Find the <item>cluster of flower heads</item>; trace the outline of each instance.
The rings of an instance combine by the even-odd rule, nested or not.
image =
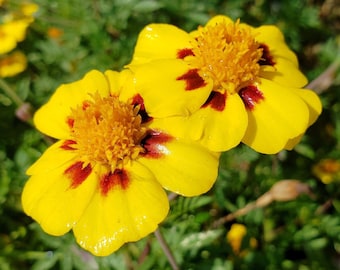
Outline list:
[[[7,3],[7,1],[0,1],[0,78],[5,77],[12,77],[25,70],[27,65],[27,60],[25,55],[20,50],[16,50],[17,44],[25,39],[27,29],[34,20],[34,15],[38,9],[37,5],[33,3],[19,1],[19,2],[15,4]]]
[[[109,70],[103,73],[96,70],[89,71],[82,80],[60,86],[48,102],[37,111],[34,117],[34,123],[41,132],[58,140],[26,172],[31,176],[23,191],[22,200],[25,212],[39,222],[45,231],[53,235],[62,235],[72,229],[79,245],[96,255],[103,256],[110,254],[127,242],[138,240],[155,230],[168,214],[169,206],[166,190],[185,196],[195,196],[207,192],[217,179],[219,154],[236,146],[241,142],[261,153],[273,154],[285,149],[292,149],[299,141],[306,130],[317,118],[321,111],[321,104],[317,95],[311,90],[301,89],[308,82],[299,70],[296,56],[287,46],[279,29],[274,26],[263,26],[255,28],[223,16],[215,16],[203,27],[188,33],[170,24],[151,24],[146,26],[139,35],[132,61],[120,72]]]

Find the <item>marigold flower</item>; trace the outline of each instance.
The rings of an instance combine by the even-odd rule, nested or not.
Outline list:
[[[26,56],[22,53],[18,51],[16,51],[12,53],[3,57],[0,57],[0,78],[3,77],[11,77],[16,75],[20,73],[26,69],[27,65],[27,60]]]
[[[77,242],[84,248],[96,255],[107,255],[113,252],[126,242],[136,241],[155,230],[158,225],[167,215],[169,206],[166,194],[162,187],[186,196],[198,195],[210,189],[217,176],[218,154],[209,151],[200,144],[173,135],[165,128],[161,130],[152,128],[151,123],[158,117],[157,110],[149,109],[150,97],[142,95],[134,86],[131,72],[127,69],[121,72],[109,71],[103,73],[94,70],[88,73],[82,80],[60,86],[48,102],[37,111],[34,117],[34,123],[40,131],[59,140],[45,151],[39,160],[28,169],[27,173],[31,176],[23,190],[22,201],[24,211],[38,221],[45,231],[53,235],[61,235],[73,229]],[[171,108],[158,108],[159,114],[166,114]]]
[[[38,11],[39,7],[37,4],[28,2],[23,2],[22,4],[21,2],[20,9],[21,15],[27,17],[31,17],[33,21],[33,17],[32,16]]]
[[[4,54],[8,52],[9,52],[16,47],[18,42],[20,42],[24,40],[26,35],[26,31],[30,23],[30,20],[26,19],[18,19],[20,20],[9,21],[4,23],[0,25],[0,54]]]
[[[313,172],[324,184],[328,184],[333,182],[334,181],[339,181],[340,179],[340,162],[339,160],[331,159],[327,158],[322,160],[317,164],[313,167]]]
[[[226,236],[227,241],[230,245],[232,249],[234,254],[242,257],[243,256],[247,254],[248,250],[249,249],[242,249],[242,245],[243,241],[247,234],[247,229],[245,225],[237,223],[235,223],[231,225],[231,227]],[[246,245],[250,247],[252,248],[256,248],[257,246],[257,241],[255,238],[251,237],[249,240],[249,244]]]
[[[234,225],[233,223],[227,234],[227,238],[226,236],[228,242],[231,246],[233,250],[234,253],[237,254],[240,252],[241,248],[241,244],[243,239],[247,232],[247,228],[242,224],[239,224],[235,223]]]
[[[57,39],[61,37],[63,34],[63,30],[60,29],[56,27],[50,27],[47,31],[47,36],[53,39]]]
[[[2,19],[2,24],[0,24],[0,54],[4,54],[10,51],[16,47],[18,42],[20,42],[24,40],[26,36],[26,32],[28,27],[34,20],[33,14],[37,12],[39,6],[33,3],[25,2],[20,4],[20,7],[18,11],[9,12],[4,15]]]
[[[158,104],[166,103],[162,97],[163,90],[181,95],[185,98],[190,94],[193,99],[203,101],[197,106],[183,107],[187,114],[186,118],[177,118],[175,114],[165,122],[159,123],[178,127],[192,138],[199,141],[214,151],[225,151],[243,142],[259,152],[270,154],[294,147],[308,127],[316,120],[321,111],[321,104],[317,95],[310,90],[301,89],[307,82],[306,77],[299,71],[297,57],[285,44],[283,35],[277,27],[268,25],[255,28],[238,21],[234,22],[226,16],[216,16],[209,21],[207,25],[189,33],[169,24],[150,24],[143,29],[138,38],[132,62],[127,66],[135,73],[136,81],[146,95],[148,91],[154,92],[155,88],[162,89],[157,97]],[[192,97],[199,92],[199,98]],[[177,102],[175,106],[182,106]]]

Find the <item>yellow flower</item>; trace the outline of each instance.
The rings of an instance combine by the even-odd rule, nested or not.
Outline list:
[[[26,35],[26,31],[30,23],[30,20],[26,19],[20,19],[16,20],[10,21],[4,23],[0,25],[0,54],[4,54],[10,51],[16,47],[18,42],[20,42],[24,40]]]
[[[26,2],[20,4],[20,10],[11,12],[5,14],[2,19],[2,24],[0,24],[0,54],[4,54],[10,51],[16,47],[18,42],[20,42],[24,40],[26,36],[26,32],[28,27],[34,20],[33,14],[38,11],[38,5],[32,3]]]
[[[296,56],[286,45],[282,34],[276,26],[262,26],[255,28],[238,21],[234,22],[226,16],[216,16],[209,21],[207,25],[189,33],[169,24],[150,24],[141,31],[136,46],[132,62],[127,66],[135,73],[137,85],[141,86],[146,95],[148,91],[153,92],[155,88],[161,89],[155,103],[162,104],[167,102],[161,96],[163,92],[181,93],[185,99],[189,95],[196,101],[203,101],[196,107],[197,103],[182,108],[188,113],[186,118],[177,118],[175,113],[166,122],[158,123],[168,125],[169,120],[175,126],[181,126],[192,139],[197,140],[214,151],[225,151],[243,142],[259,152],[270,154],[294,147],[306,130],[317,118],[321,111],[321,104],[317,95],[310,90],[301,89],[307,82],[306,78],[299,70]],[[198,97],[193,97],[196,92]]]
[[[227,234],[227,240],[228,242],[231,246],[234,253],[237,254],[240,252],[241,248],[242,241],[247,232],[247,231],[246,227],[242,224],[235,224],[237,223],[233,224]]]
[[[28,2],[22,2],[20,6],[20,11],[21,15],[27,17],[31,17],[33,21],[33,17],[32,16],[38,11],[39,7],[37,4]]]
[[[339,160],[329,159],[323,159],[317,164],[313,167],[313,172],[324,184],[328,184],[334,181],[335,180],[336,181],[340,180],[340,162]]]
[[[27,61],[26,56],[22,53],[18,51],[16,51],[12,53],[3,57],[0,57],[0,78],[3,77],[11,77],[16,75],[20,73],[26,69],[27,65]]]
[[[247,253],[247,249],[242,249],[242,244],[243,240],[247,234],[247,230],[246,226],[242,224],[234,223],[231,227],[227,234],[226,239],[227,237],[227,241],[230,245],[235,255],[243,256]],[[257,244],[257,240],[255,238],[251,237],[249,240],[249,244],[248,246],[252,248],[256,248]]]
[[[60,86],[48,102],[37,111],[34,117],[34,123],[40,131],[59,140],[46,151],[37,162],[30,167],[27,172],[31,176],[24,188],[22,196],[23,210],[39,222],[45,231],[53,235],[61,235],[73,229],[77,242],[84,248],[96,255],[104,256],[113,252],[126,242],[136,241],[155,230],[157,226],[167,215],[169,206],[166,194],[162,187],[186,196],[194,196],[205,192],[211,188],[217,176],[218,154],[210,152],[199,144],[186,139],[173,136],[167,129],[158,130],[151,127],[152,122],[161,114],[165,114],[172,108],[149,108],[149,97],[141,94],[134,86],[131,72],[127,69],[121,72],[109,71],[102,73],[93,69],[80,81]]]
[[[53,39],[59,39],[63,34],[63,30],[60,29],[56,27],[50,27],[47,31],[47,36]]]

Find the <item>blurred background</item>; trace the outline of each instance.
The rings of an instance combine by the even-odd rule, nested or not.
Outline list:
[[[31,116],[51,95],[60,84],[78,80],[90,69],[120,69],[130,61],[139,31],[147,24],[153,22],[172,23],[190,32],[216,14],[224,14],[256,27],[265,24],[275,24],[282,30],[289,46],[298,56],[301,69],[310,81],[309,87],[319,93],[323,104],[323,112],[317,122],[309,129],[299,145],[292,151],[283,151],[276,155],[262,155],[243,145],[222,154],[219,177],[214,187],[209,193],[193,198],[175,197],[171,202],[171,212],[160,228],[181,269],[208,269],[217,270],[250,269],[319,270],[340,269],[340,74],[340,4],[338,0],[288,0],[284,1],[262,0],[212,0],[208,1],[182,0],[62,0],[48,1],[0,0],[0,22],[2,26],[10,21],[23,20],[25,30],[12,49],[6,49],[0,27],[0,270],[25,269],[39,270],[44,269],[116,269],[120,270],[141,269],[172,269],[153,234],[135,243],[127,244],[117,252],[107,257],[96,258],[78,247],[71,232],[62,237],[55,237],[45,234],[37,223],[23,213],[20,198],[23,187],[28,178],[25,174],[26,169],[38,158],[51,142],[32,126]],[[260,200],[269,196],[270,200],[263,206]],[[13,27],[13,35],[19,35],[19,28]],[[283,179],[295,179],[288,182]]]

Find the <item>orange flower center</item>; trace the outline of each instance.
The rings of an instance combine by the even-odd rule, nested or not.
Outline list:
[[[75,147],[85,163],[99,163],[109,168],[112,172],[117,168],[121,169],[123,165],[136,158],[143,149],[140,143],[146,133],[146,128],[142,126],[142,120],[139,114],[139,105],[137,106],[120,101],[117,96],[102,97],[97,93],[91,96],[92,100],[85,100],[82,105],[72,109],[72,112],[68,120],[71,128],[72,139],[76,143]]]
[[[200,69],[200,76],[211,78],[214,83],[214,90],[223,93],[227,91],[232,94],[237,92],[244,87],[253,83],[257,80],[260,69],[259,61],[262,56],[262,50],[259,43],[255,40],[250,27],[242,25],[238,22],[232,23],[220,22],[213,26],[202,27],[198,29],[198,35],[194,38],[192,43],[193,49],[192,48],[193,55],[185,59],[194,67]]]

